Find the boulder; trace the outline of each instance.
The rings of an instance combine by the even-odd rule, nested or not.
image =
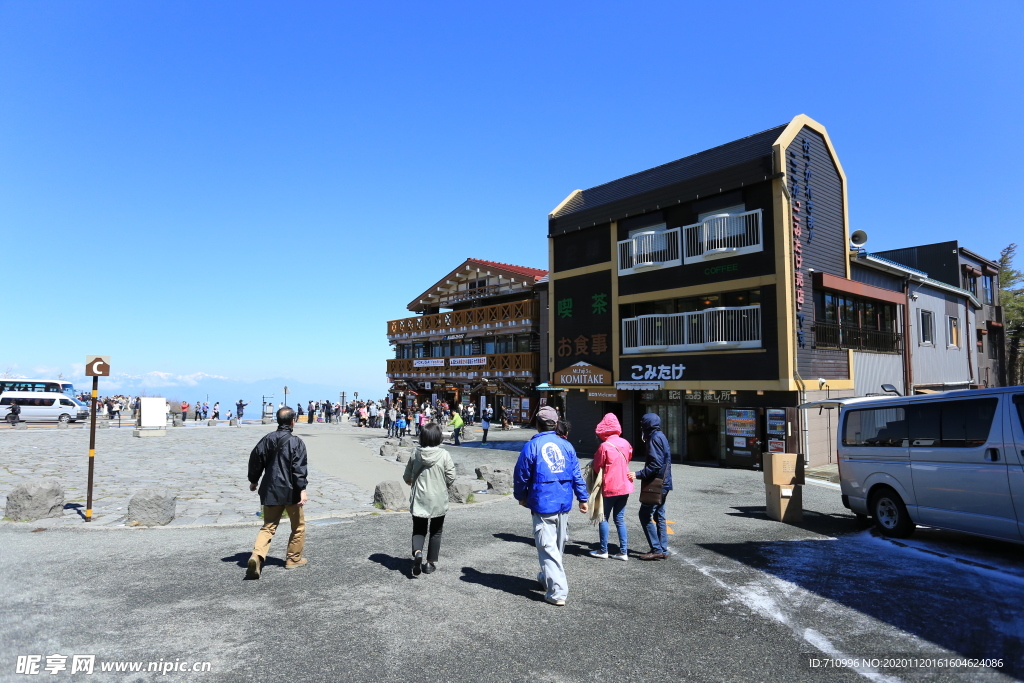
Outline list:
[[[395,480],[388,480],[379,483],[376,487],[373,501],[377,506],[387,510],[401,510],[408,509],[409,494],[407,489],[402,482]]]
[[[405,447],[397,449],[396,459],[398,463],[405,463],[409,461],[414,455],[416,449],[411,447],[406,448]]]
[[[59,517],[63,515],[65,497],[63,488],[58,481],[41,479],[23,483],[14,487],[7,496],[5,516],[10,519],[17,521],[31,521],[51,517]]]
[[[482,465],[475,468],[475,472],[478,479],[487,480],[493,470],[490,465]]]
[[[456,474],[459,476],[469,476],[470,474],[468,466],[465,464],[460,462],[455,464]]]
[[[412,436],[406,436],[401,437],[400,442],[400,447],[413,447],[416,445]]]
[[[398,448],[397,445],[386,442],[380,447],[379,455],[383,457],[388,458],[393,458],[396,456]]]
[[[396,447],[400,446],[400,439],[396,437],[387,437],[384,443],[387,445],[392,445]]]
[[[501,495],[511,493],[512,489],[512,475],[505,472],[492,472],[487,481],[489,489],[493,489],[494,493]]]
[[[448,490],[449,498],[449,502],[460,503],[467,503],[470,495],[472,495],[474,488],[472,483],[468,481],[462,481],[456,480]]]
[[[168,524],[174,519],[176,511],[176,496],[167,489],[160,487],[141,489],[129,500],[127,523],[134,526],[160,526]]]
[[[264,425],[273,424],[277,421],[276,420],[275,418],[261,418],[261,423]]]

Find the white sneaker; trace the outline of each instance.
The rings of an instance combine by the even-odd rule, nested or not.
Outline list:
[[[590,556],[601,559],[607,559],[610,555],[606,552],[601,552],[597,550],[593,550],[589,552]]]
[[[611,559],[619,560],[624,561],[628,561],[628,555],[625,553],[620,553],[611,556]]]
[[[552,605],[559,606],[565,606],[566,602],[564,599],[557,599],[545,597],[545,601]]]

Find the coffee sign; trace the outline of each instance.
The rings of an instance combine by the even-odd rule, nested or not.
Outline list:
[[[610,386],[612,382],[612,376],[611,372],[581,361],[555,373],[555,381],[556,385],[573,386]]]

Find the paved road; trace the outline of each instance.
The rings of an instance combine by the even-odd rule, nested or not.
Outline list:
[[[275,541],[272,560],[260,581],[242,580],[256,529],[245,527],[106,529],[59,528],[33,534],[27,526],[0,526],[0,614],[0,680],[25,680],[13,673],[17,654],[96,654],[99,660],[210,660],[213,680],[492,681],[556,682],[648,680],[809,681],[832,680],[1011,680],[1007,673],[807,670],[802,654],[863,656],[949,654],[1004,656],[1011,676],[1024,676],[1024,560],[1017,546],[925,530],[907,544],[892,543],[857,528],[833,489],[809,485],[805,490],[806,520],[799,528],[767,520],[759,472],[679,466],[669,504],[675,556],[661,563],[601,561],[586,556],[598,536],[581,515],[574,513],[567,559],[571,598],[564,609],[545,604],[535,589],[536,560],[526,512],[509,500],[451,511],[438,572],[414,579],[408,575],[409,517],[405,514],[371,514],[310,525],[307,568],[283,571],[283,537]],[[645,551],[633,501],[628,510],[632,550]],[[95,680],[154,680],[153,675],[95,674]],[[171,673],[167,680],[196,679]]]

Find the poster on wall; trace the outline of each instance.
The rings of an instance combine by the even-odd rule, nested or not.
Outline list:
[[[520,403],[520,399],[518,398],[512,398],[512,409],[515,410],[519,410],[521,406]]]
[[[752,409],[728,409],[726,412],[726,433],[730,436],[756,437],[756,411]]]
[[[521,401],[521,409],[525,412],[529,410],[530,406],[530,399],[528,398],[522,398]]]
[[[542,397],[540,398],[539,399],[539,405],[542,406],[547,405],[547,399],[546,397]]]

